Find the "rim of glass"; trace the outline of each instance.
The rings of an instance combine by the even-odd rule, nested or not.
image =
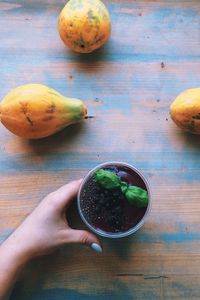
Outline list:
[[[89,229],[98,235],[109,238],[119,238],[126,237],[134,233],[140,228],[143,226],[150,211],[151,207],[151,193],[148,181],[147,180],[144,176],[139,170],[128,163],[119,161],[109,161],[98,165],[89,171],[87,174],[84,178],[78,192],[77,198],[77,202],[79,214],[82,220]],[[93,175],[95,171],[104,167],[108,166],[109,165],[122,165],[131,169],[135,172],[141,177],[144,182],[147,189],[148,195],[148,205],[146,211],[144,215],[138,224],[132,228],[131,227],[128,231],[121,233],[109,233],[102,230],[102,231],[93,227],[87,220],[84,216],[80,205],[80,198],[82,190],[85,184],[89,178]]]

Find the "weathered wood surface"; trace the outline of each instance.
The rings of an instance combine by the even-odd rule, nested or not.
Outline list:
[[[102,255],[97,255],[91,251],[80,246],[69,246],[52,255],[36,260],[28,266],[13,294],[13,299],[81,300],[120,299],[200,299],[200,175],[199,138],[182,133],[171,121],[168,114],[169,106],[174,97],[185,89],[200,86],[200,1],[128,1],[106,0],[112,18],[112,35],[110,41],[102,50],[90,55],[78,55],[67,50],[59,38],[57,31],[57,16],[66,1],[60,0],[0,1],[0,94],[1,98],[12,88],[25,83],[36,82],[46,84],[67,95],[84,99],[93,118],[67,129],[51,138],[39,141],[27,141],[14,136],[1,126],[0,131],[1,142],[0,169],[0,238],[2,242],[47,193],[72,179],[81,177],[97,164],[111,159],[127,161],[142,170],[150,182],[153,201],[152,210],[147,223],[140,231],[130,238],[117,241],[102,240],[104,251]],[[82,226],[75,208],[71,210],[71,218],[74,226]]]

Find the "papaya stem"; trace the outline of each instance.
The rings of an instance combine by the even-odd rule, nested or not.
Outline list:
[[[85,119],[89,119],[96,118],[94,116],[85,116]]]

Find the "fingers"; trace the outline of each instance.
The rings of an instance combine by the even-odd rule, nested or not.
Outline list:
[[[95,235],[84,230],[82,230],[68,229],[66,235],[66,242],[69,243],[77,243],[89,246],[95,251],[98,252],[102,252],[102,248],[101,247],[100,242]]]
[[[81,183],[82,183],[82,179],[80,179],[76,181],[73,181],[61,187],[50,195],[55,199],[56,203],[61,210],[68,207],[72,201],[76,196],[80,187]]]

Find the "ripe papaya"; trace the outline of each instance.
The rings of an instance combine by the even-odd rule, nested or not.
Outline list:
[[[87,110],[82,101],[78,99],[68,98],[65,97],[56,91],[44,85],[36,84],[27,84],[16,88],[7,94],[0,104],[0,120],[5,127],[13,133],[19,136],[31,139],[36,139],[49,136],[69,125],[80,121],[86,117]]]
[[[200,134],[200,88],[192,88],[194,89],[189,89],[185,91],[179,95],[177,97],[173,102],[170,107],[170,114],[173,121],[182,129],[191,133],[196,134]]]
[[[63,41],[70,49],[80,53],[88,53],[93,51],[101,47],[109,38],[111,29],[111,25],[109,13],[104,4],[99,0],[69,0],[61,12],[59,16],[58,25],[58,29],[60,36]]]

